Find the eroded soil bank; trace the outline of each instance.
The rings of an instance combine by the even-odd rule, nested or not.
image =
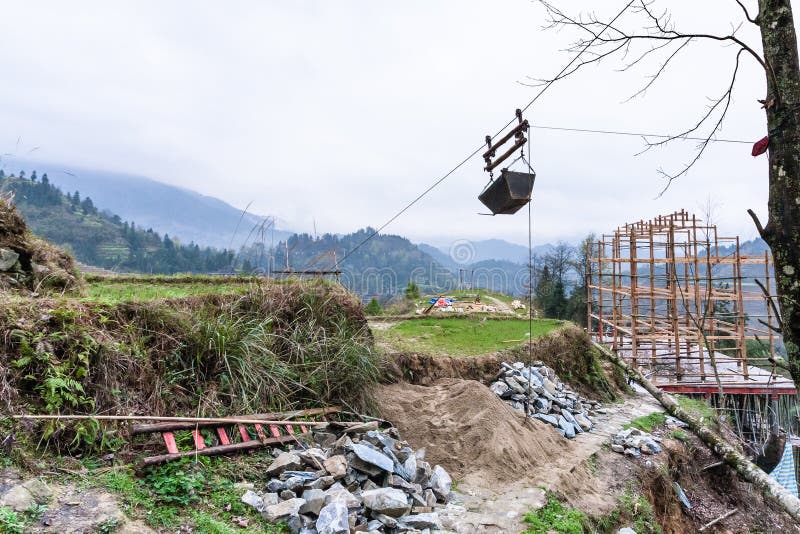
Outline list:
[[[544,506],[546,490],[587,515],[597,532],[615,532],[622,526],[636,526],[636,532],[691,533],[734,508],[739,511],[704,531],[721,533],[800,532],[794,522],[723,465],[703,472],[702,468],[719,460],[695,436],[663,426],[654,431],[663,441],[664,452],[652,456],[633,458],[609,451],[610,436],[635,419],[663,409],[655,400],[643,391],[632,392],[622,378],[597,360],[588,347],[585,334],[577,328],[567,328],[534,341],[532,357],[554,368],[562,380],[586,397],[606,401],[593,429],[571,441],[563,438],[549,425],[527,418],[503,402],[486,386],[497,376],[501,362],[528,361],[527,347],[475,357],[457,357],[402,353],[392,355],[396,383],[377,386],[374,397],[381,416],[393,422],[415,449],[425,447],[429,461],[442,464],[457,480],[459,506],[442,512],[444,526],[456,532],[520,532],[526,528],[523,518],[526,511]],[[674,483],[679,483],[692,505],[691,511],[680,505]],[[640,507],[648,507],[650,520],[641,522]]]
[[[487,384],[497,377],[502,362],[520,361],[524,362],[539,361],[554,369],[560,378],[571,386],[573,390],[584,396],[601,400],[615,400],[626,389],[625,378],[606,362],[600,361],[584,331],[574,326],[565,327],[536,339],[531,343],[511,348],[500,352],[477,356],[461,357],[390,351],[390,367],[395,380],[421,385],[429,385],[442,378],[456,378],[472,380]]]

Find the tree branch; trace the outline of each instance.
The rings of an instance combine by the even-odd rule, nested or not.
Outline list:
[[[726,116],[731,103],[732,93],[740,63],[740,57],[743,50],[741,48],[736,56],[736,60],[730,83],[725,93],[710,107],[705,115],[691,128],[681,133],[666,139],[653,143],[648,143],[649,147],[661,146],[669,142],[686,136],[698,130],[709,118],[717,107],[724,102],[724,105],[718,119],[709,133],[699,144],[697,152],[692,160],[679,172],[675,174],[670,174],[660,169],[658,171],[663,177],[667,178],[667,183],[656,198],[661,197],[667,190],[674,180],[686,174],[702,156],[714,135],[719,129]]]
[[[735,66],[727,90],[718,98],[712,99],[707,111],[694,126],[681,133],[657,142],[645,139],[646,147],[643,151],[686,137],[693,132],[706,131],[706,126],[711,128],[698,145],[694,157],[683,167],[676,172],[670,173],[658,168],[659,175],[667,179],[667,183],[657,196],[661,198],[674,180],[684,175],[696,164],[723,123],[731,104],[733,89],[739,69],[741,56],[743,52],[753,57],[769,75],[770,71],[761,55],[736,35],[742,24],[733,27],[727,36],[708,33],[686,33],[677,29],[668,10],[658,14],[654,10],[655,0],[632,0],[620,14],[631,15],[627,18],[618,16],[609,22],[601,21],[594,12],[581,13],[572,17],[546,0],[537,0],[545,7],[549,19],[546,28],[576,28],[580,32],[577,37],[566,49],[570,53],[578,52],[586,55],[554,78],[536,80],[535,84],[519,83],[531,86],[547,85],[572,75],[587,65],[596,64],[616,54],[620,57],[624,65],[620,70],[624,71],[644,63],[647,58],[660,56],[660,63],[643,86],[629,97],[626,102],[642,95],[656,83],[674,60],[690,43],[702,41],[714,41],[734,44],[738,47],[735,60]],[[638,17],[639,28],[630,29],[629,22],[632,17]],[[636,49],[639,42],[649,44],[646,50]],[[736,0],[745,12],[745,16],[752,21],[741,0]],[[630,54],[637,54],[632,60],[627,59]]]
[[[560,26],[571,26],[576,27],[590,34],[593,47],[599,48],[606,44],[614,44],[624,41],[654,40],[661,41],[694,39],[699,40],[729,41],[738,45],[752,56],[766,72],[767,66],[762,57],[751,47],[735,35],[735,29],[730,35],[719,35],[703,33],[686,33],[675,30],[668,13],[658,16],[654,15],[648,6],[654,3],[640,0],[640,5],[630,10],[634,13],[644,13],[648,19],[652,22],[651,26],[644,28],[649,32],[640,34],[633,32],[626,32],[617,26],[601,22],[593,13],[575,18],[569,16],[545,0],[539,0],[552,18],[547,28],[554,28]],[[581,38],[574,42],[569,49],[573,51],[586,45],[591,40]]]
[[[656,81],[665,70],[674,57],[693,40],[692,39],[688,39],[681,44],[680,44],[664,62],[655,74],[651,75],[649,81],[638,91],[629,97],[626,101],[627,102],[646,92]],[[641,59],[657,48],[655,48],[648,52],[639,59]],[[627,67],[622,70],[627,70]],[[634,65],[632,64],[628,66]]]
[[[759,279],[755,278],[754,281],[760,288],[768,304],[772,310],[775,316],[778,328],[777,331],[780,332],[783,327],[782,317],[778,308],[774,301],[773,297],[767,290],[763,283]]]
[[[752,209],[748,209],[747,212],[749,214],[753,221],[761,238],[766,240],[765,237],[765,230],[756,214]]]
[[[740,6],[743,11],[745,15],[745,18],[750,22],[756,25],[760,25],[757,18],[752,18],[749,14],[748,10],[740,0],[735,0],[738,5]]]

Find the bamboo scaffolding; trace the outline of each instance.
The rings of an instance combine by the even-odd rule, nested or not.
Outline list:
[[[592,333],[600,343],[608,344],[633,366],[640,369],[660,385],[707,384],[710,388],[717,375],[726,386],[739,388],[756,384],[782,391],[794,386],[775,373],[774,358],[779,340],[772,328],[776,320],[766,301],[774,291],[772,258],[769,251],[755,255],[743,255],[739,238],[719,236],[715,225],[705,223],[683,209],[674,213],[626,224],[603,236],[592,246],[587,271],[587,317]],[[766,356],[754,358],[747,352],[747,341],[763,339]],[[757,288],[756,279],[765,289]]]

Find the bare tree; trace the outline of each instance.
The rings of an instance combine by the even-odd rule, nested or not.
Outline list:
[[[547,262],[553,275],[558,278],[561,282],[567,284],[565,279],[568,269],[571,267],[574,256],[575,250],[572,246],[560,240],[552,251],[545,256]]]
[[[788,368],[796,384],[800,384],[800,244],[800,62],[790,0],[757,0],[758,10],[754,16],[742,0],[733,0],[741,10],[743,19],[726,34],[684,32],[678,29],[669,11],[656,7],[656,0],[630,0],[622,14],[607,22],[592,13],[572,15],[546,0],[540,0],[547,10],[554,28],[570,27],[580,31],[580,36],[568,49],[580,55],[570,68],[555,79],[535,80],[533,84],[549,84],[572,75],[585,66],[616,56],[624,62],[623,70],[654,61],[656,66],[643,85],[633,93],[632,98],[646,92],[692,43],[714,43],[728,46],[731,54],[731,74],[718,96],[713,98],[705,113],[683,131],[664,139],[647,141],[650,148],[691,136],[700,138],[697,150],[687,163],[672,171],[658,170],[666,181],[664,191],[675,180],[686,174],[702,155],[720,128],[727,114],[743,58],[750,57],[763,69],[766,82],[766,96],[760,102],[765,112],[769,140],[768,207],[769,221],[763,226],[752,210],[748,210],[761,236],[771,248],[774,257],[781,320],[779,326],[787,351]],[[744,24],[754,24],[760,29],[762,53],[742,39],[739,31]]]

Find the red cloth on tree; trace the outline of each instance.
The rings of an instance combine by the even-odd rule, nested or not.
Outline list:
[[[766,152],[768,148],[769,144],[769,137],[765,135],[765,137],[755,143],[754,143],[751,154],[755,157],[760,155]]]

